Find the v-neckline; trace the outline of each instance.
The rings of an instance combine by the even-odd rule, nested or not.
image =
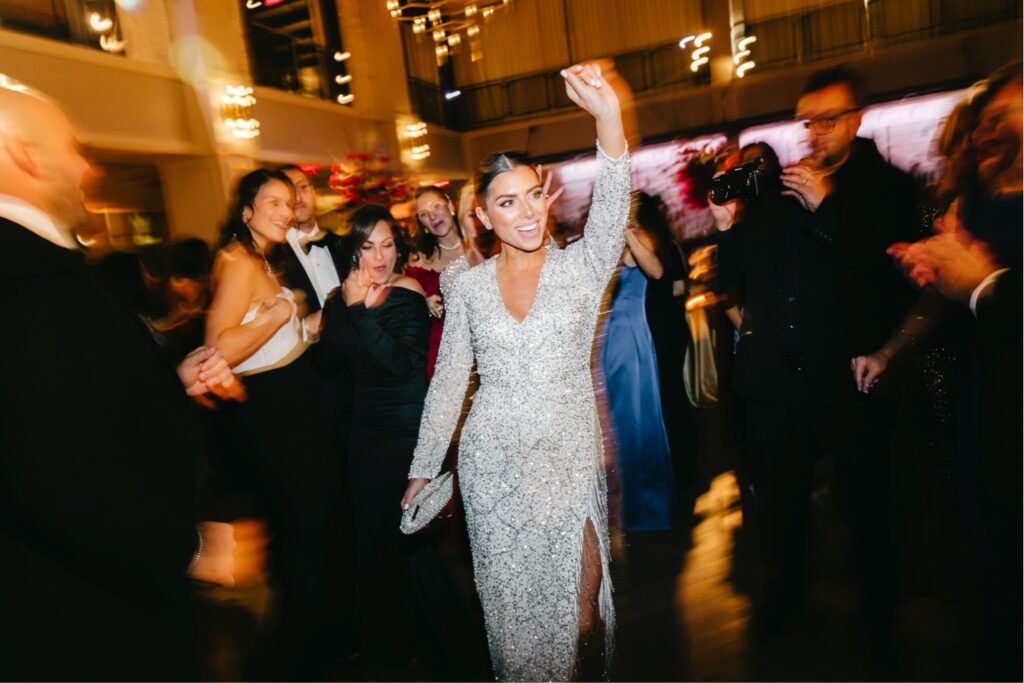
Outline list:
[[[544,276],[550,254],[549,250],[545,255],[544,263],[542,263],[533,299],[522,320],[517,320],[508,307],[506,303],[498,282],[497,271],[497,263],[498,255],[493,258],[493,276],[492,281],[499,301],[508,319],[512,322],[515,327],[520,328],[529,320],[537,304],[538,299],[540,298],[541,288],[544,282]]]

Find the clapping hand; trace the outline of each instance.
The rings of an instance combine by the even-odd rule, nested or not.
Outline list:
[[[890,246],[887,253],[894,258],[909,280],[918,288],[931,287],[949,300],[967,303],[975,289],[989,274],[999,269],[999,265],[986,244],[974,238],[960,222],[956,201],[946,214],[935,222],[936,236],[914,243],[897,243]]]
[[[368,308],[373,307],[380,299],[389,285],[379,285],[373,282],[365,265],[360,261],[359,267],[351,271],[346,279],[342,284],[342,294],[347,307],[362,303]]]

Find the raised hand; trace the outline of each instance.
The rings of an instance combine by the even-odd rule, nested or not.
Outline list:
[[[351,270],[348,276],[341,285],[342,293],[346,305],[351,306],[365,301],[371,283],[369,274],[363,266],[362,262],[360,261],[359,267]]]
[[[545,178],[542,164],[537,164],[535,170],[539,180],[542,184],[542,191],[547,200],[547,206],[549,210],[562,194],[564,189],[561,187],[552,194],[549,194],[550,186],[554,175],[549,173]]]
[[[596,120],[598,139],[605,152],[614,159],[619,157],[627,150],[623,127],[620,103],[616,94],[601,75],[600,67],[592,64],[584,65],[577,64],[561,71],[562,75],[566,82],[566,93],[571,100],[593,116]]]
[[[567,96],[575,103],[597,119],[613,115],[617,117],[620,113],[620,107],[617,95],[602,77],[600,67],[594,64],[577,64],[561,71],[561,75],[565,78]]]

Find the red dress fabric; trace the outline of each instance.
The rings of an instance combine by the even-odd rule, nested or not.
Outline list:
[[[423,289],[427,297],[440,293],[440,272],[414,266],[410,266],[405,269],[404,274],[417,280]],[[433,374],[443,330],[443,319],[431,318],[431,322],[428,345],[426,368],[426,376],[429,382]]]

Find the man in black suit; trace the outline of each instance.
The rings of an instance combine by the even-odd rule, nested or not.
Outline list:
[[[331,618],[323,621],[319,638],[330,645],[325,655],[340,661],[352,660],[358,655],[359,647],[353,529],[345,462],[348,427],[351,416],[351,386],[347,371],[343,369],[331,376],[317,375],[313,396],[295,397],[296,407],[295,413],[283,416],[293,429],[311,429],[314,425],[323,427],[325,437],[331,440],[338,455],[336,481],[330,482],[328,490],[337,511],[334,563],[330,575],[318,583],[309,583],[310,593],[315,592],[330,606]],[[321,311],[326,297],[341,284],[335,259],[341,257],[341,237],[318,226],[316,210],[316,190],[307,173],[295,164],[278,167],[293,183],[295,190],[294,224],[286,234],[287,244],[278,246],[276,256],[282,269],[281,278],[285,286],[304,292],[307,311],[314,313]]]
[[[339,249],[340,236],[323,229],[318,225],[316,213],[316,190],[309,177],[299,166],[285,165],[278,169],[290,178],[295,188],[295,219],[293,227],[286,233],[287,244],[280,247],[284,271],[282,277],[286,286],[306,293],[306,304],[309,312],[314,313],[322,309],[325,300],[332,290],[341,284],[334,261]]]
[[[719,258],[722,290],[740,289],[743,318],[735,359],[733,387],[745,400],[746,425],[763,555],[762,593],[757,602],[758,626],[766,637],[787,628],[797,616],[802,597],[804,554],[813,463],[826,454],[833,455],[835,497],[853,532],[859,574],[865,586],[865,608],[882,657],[889,659],[892,594],[891,566],[887,524],[887,408],[871,394],[857,391],[850,365],[878,349],[898,323],[909,293],[885,252],[888,245],[910,234],[915,222],[913,186],[909,177],[885,162],[872,141],[857,137],[860,115],[859,77],[841,66],[814,74],[797,103],[796,116],[807,127],[811,156],[783,170],[780,178],[749,205],[742,222],[721,234]]]
[[[6,321],[0,337],[0,582],[6,628],[0,676],[9,679],[76,680],[105,679],[191,679],[197,676],[193,643],[188,572],[198,577],[212,539],[199,534],[194,520],[196,456],[191,408],[181,383],[194,395],[231,376],[218,352],[207,348],[191,354],[175,374],[139,318],[102,286],[87,267],[71,230],[86,217],[79,186],[88,169],[70,124],[57,106],[0,74],[0,307]]]

